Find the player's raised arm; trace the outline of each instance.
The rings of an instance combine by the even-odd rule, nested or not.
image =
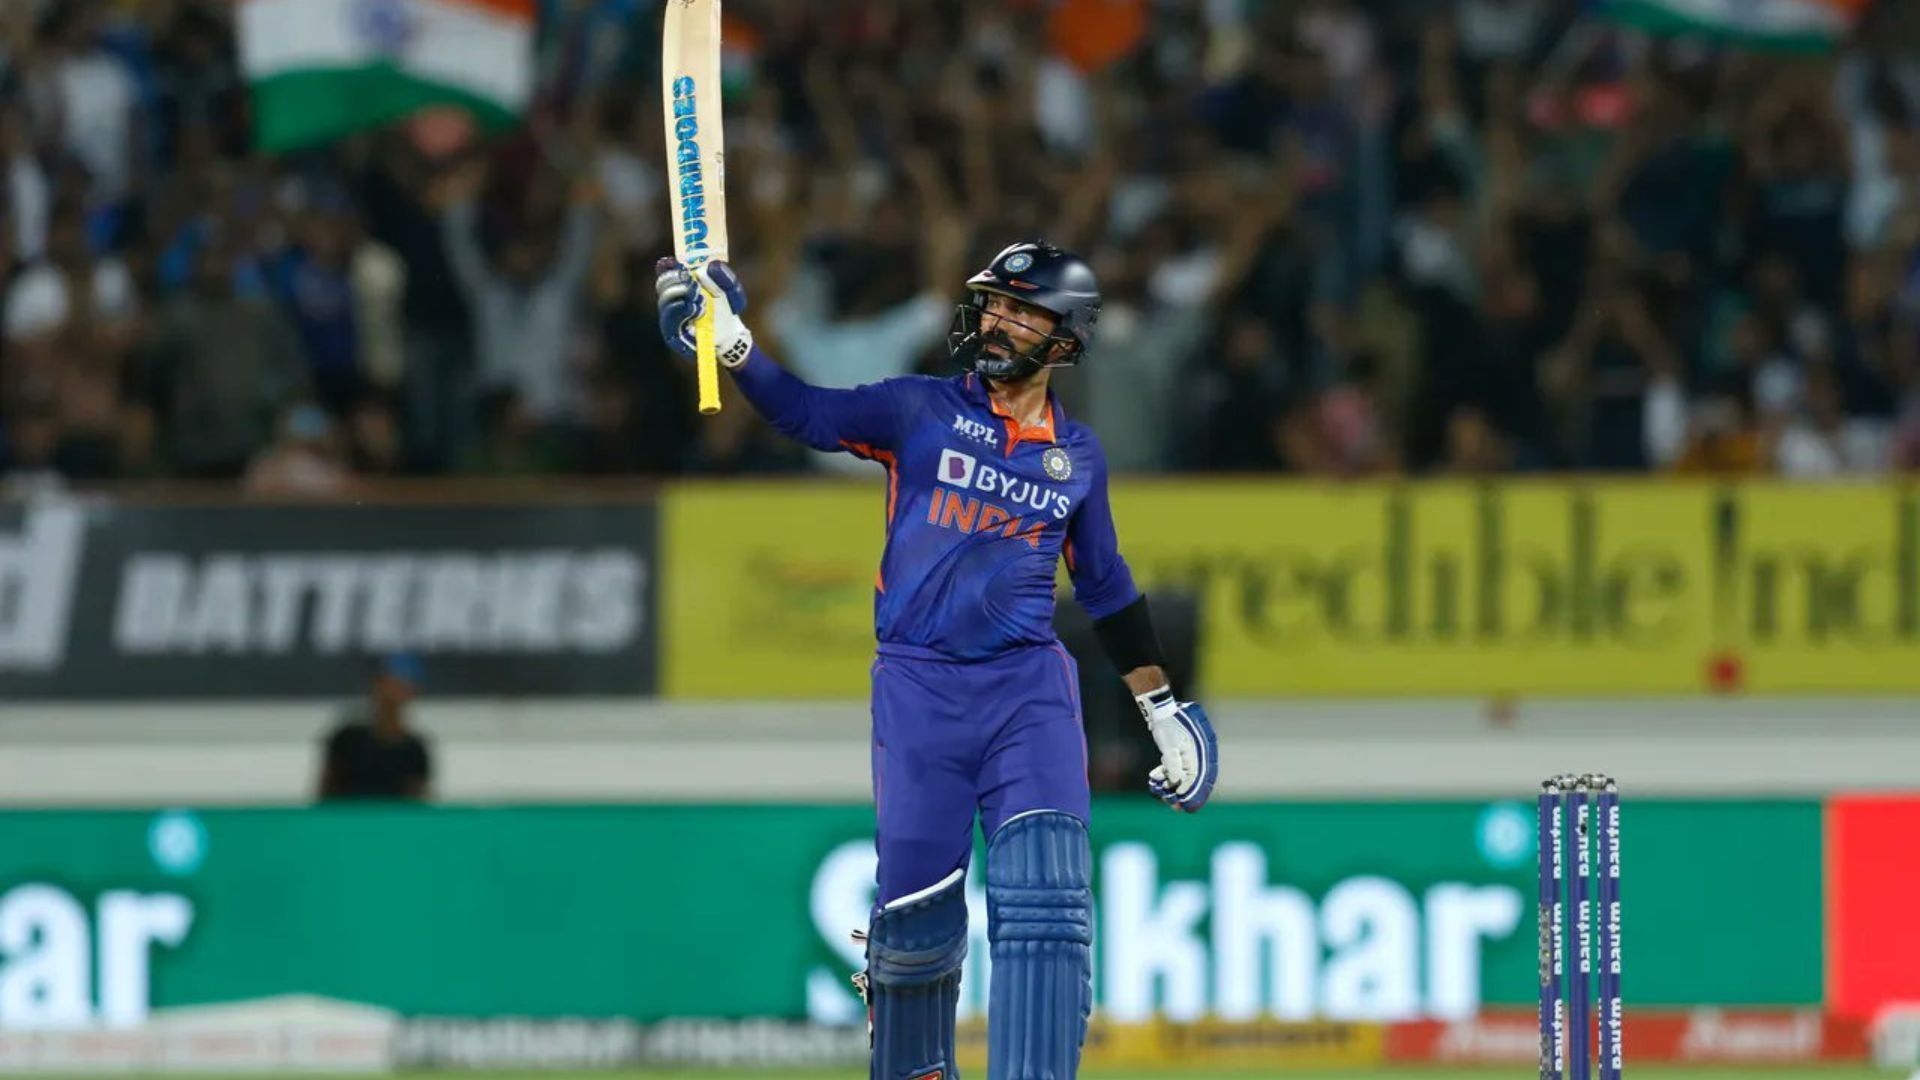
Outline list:
[[[1077,600],[1089,614],[1102,647],[1124,678],[1163,758],[1148,776],[1152,793],[1174,808],[1196,813],[1209,799],[1218,776],[1218,746],[1209,718],[1197,703],[1177,699],[1164,668],[1163,652],[1152,622],[1146,596],[1137,589],[1129,567],[1120,553],[1109,501],[1104,453],[1095,439],[1092,444],[1095,473],[1086,498],[1070,521],[1064,552]]]
[[[694,323],[712,296],[724,298],[713,313],[716,356],[758,412],[783,433],[815,449],[825,451],[845,450],[865,456],[896,443],[898,425],[898,389],[885,381],[847,389],[819,388],[803,381],[760,351],[740,316],[748,307],[745,289],[737,274],[724,262],[712,262],[692,272],[670,258],[657,264],[656,290],[662,335],[670,347],[688,360],[694,356]]]
[[[1103,446],[1088,434],[1092,473],[1085,499],[1069,521],[1064,554],[1074,588],[1075,599],[1098,624],[1141,598],[1127,564],[1120,554],[1108,494],[1107,467]],[[1123,674],[1131,669],[1122,666]]]

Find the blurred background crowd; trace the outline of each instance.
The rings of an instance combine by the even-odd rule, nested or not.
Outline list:
[[[1118,470],[1282,471],[1315,475],[1670,470],[1822,476],[1920,467],[1920,37],[1904,4],[1877,4],[1851,40],[1819,55],[1779,56],[1639,35],[1596,17],[1577,0],[849,0],[728,0],[728,189],[734,256],[754,299],[750,319],[768,350],[811,380],[832,386],[948,367],[945,336],[965,276],[1011,239],[1041,235],[1093,259],[1107,298],[1094,355],[1058,381],[1069,410],[1096,424]],[[330,493],[390,473],[654,475],[847,467],[794,450],[739,407],[699,420],[689,373],[658,341],[651,292],[654,259],[670,250],[658,105],[658,0],[542,0],[536,103],[517,130],[479,138],[438,112],[297,155],[256,154],[227,0],[9,0],[0,6],[0,466],[14,479],[212,478],[271,493]]]

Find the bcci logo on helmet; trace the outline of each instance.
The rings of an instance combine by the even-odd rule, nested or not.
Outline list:
[[[1003,264],[1004,271],[1011,273],[1020,273],[1030,268],[1034,262],[1031,255],[1025,252],[1018,252],[1008,257]]]

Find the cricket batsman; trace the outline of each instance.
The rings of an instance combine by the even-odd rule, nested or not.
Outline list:
[[[1078,363],[1090,348],[1101,301],[1094,273],[1083,259],[1044,243],[1016,243],[969,280],[948,339],[962,372],[949,379],[913,375],[842,390],[809,386],[760,351],[741,317],[748,307],[743,282],[724,261],[690,271],[670,258],[658,263],[656,287],[663,336],[683,356],[695,355],[693,321],[714,301],[716,353],[746,397],[777,429],[819,451],[844,451],[881,464],[887,473],[886,542],[876,585],[871,764],[877,823],[878,897],[867,931],[867,972],[873,1080],[953,1080],[956,1006],[968,931],[964,887],[976,814],[987,840],[985,876],[991,960],[988,1080],[1061,1080],[1075,1076],[1091,1007],[1091,857],[1088,837],[1089,785],[1075,663],[1052,631],[1056,564],[1065,557],[1076,599],[1092,616],[1099,640],[1130,688],[1162,757],[1147,779],[1151,792],[1179,811],[1198,812],[1214,789],[1218,767],[1215,736],[1205,712],[1170,688],[1147,605],[1118,550],[1102,446],[1091,430],[1067,417],[1048,386],[1051,369]]]

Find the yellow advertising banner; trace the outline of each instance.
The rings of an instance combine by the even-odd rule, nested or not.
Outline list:
[[[1115,513],[1125,553],[1144,589],[1181,588],[1199,595],[1203,606],[1202,662],[1206,688],[1215,695],[1587,693],[1679,689],[1689,684],[1711,631],[1703,609],[1687,602],[1688,584],[1706,565],[1708,537],[1686,522],[1704,502],[1700,490],[1662,485],[1386,485],[1153,482],[1115,493]]]
[[[1706,528],[1712,538],[1711,581],[1702,584],[1700,602],[1710,608],[1718,636],[1709,681],[1723,679],[1725,688],[1762,692],[1909,692],[1920,690],[1920,490],[1910,486],[1840,485],[1773,485],[1746,487],[1718,493]]]
[[[1380,1023],[1269,1020],[1229,1021],[1214,1019],[1184,1023],[1162,1020],[1143,1023],[1114,1023],[1096,1015],[1090,1023],[1080,1063],[1087,1069],[1179,1071],[1185,1069],[1256,1070],[1338,1070],[1377,1067],[1386,1061],[1386,1025]],[[987,1064],[987,1026],[984,1020],[963,1021],[956,1033],[956,1062],[963,1072],[983,1075]]]
[[[1911,488],[1893,484],[1811,486],[1620,480],[1376,484],[1172,479],[1119,482],[1112,495],[1123,550],[1144,590],[1192,591],[1202,603],[1201,660],[1206,691],[1219,696],[1548,695],[1910,691],[1920,689],[1920,502]],[[684,485],[669,492],[663,513],[663,685],[667,694],[696,697],[863,697],[872,653],[872,599],[885,513],[883,485],[823,482]]]
[[[875,642],[873,623],[875,586],[885,534],[885,486],[876,469],[876,484],[808,480],[680,485],[670,488],[661,508],[661,686],[663,695],[700,698],[865,698]]]

